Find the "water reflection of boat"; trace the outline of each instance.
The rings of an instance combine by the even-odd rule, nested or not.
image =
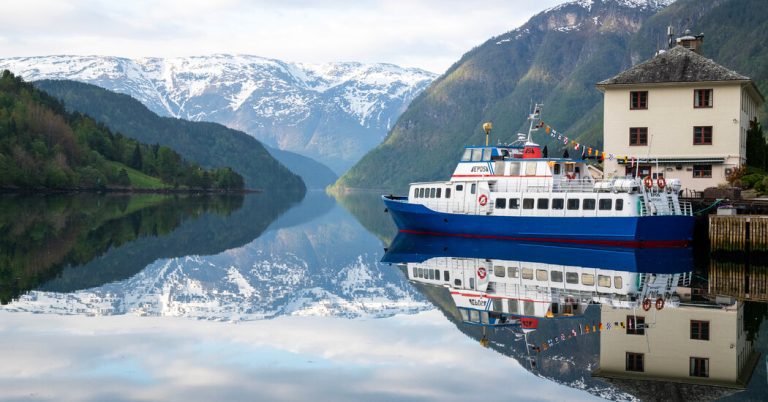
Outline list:
[[[582,368],[584,377],[616,385],[621,389],[632,389],[632,394],[648,396],[636,390],[648,389],[684,391],[693,395],[725,395],[724,388],[742,389],[748,384],[760,355],[754,346],[755,330],[746,327],[745,304],[734,297],[707,293],[707,277],[691,275],[694,269],[691,249],[665,250],[592,248],[406,235],[397,235],[383,261],[401,264],[410,280],[424,289],[438,289],[427,294],[443,292],[450,303],[437,304],[454,311],[450,315],[463,325],[482,328],[481,344],[493,346],[506,336],[524,342],[524,348],[516,352],[532,372],[552,364],[551,359],[570,359],[577,345],[594,345],[594,362]]]

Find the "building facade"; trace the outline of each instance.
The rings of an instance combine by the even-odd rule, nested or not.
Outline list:
[[[701,37],[695,37],[696,46],[677,46],[598,84],[597,88],[604,93],[604,148],[607,153],[631,156],[627,159],[604,160],[604,172],[607,177],[633,175],[680,179],[683,189],[699,191],[725,183],[732,170],[746,163],[746,138],[751,120],[756,118],[758,109],[765,100],[750,78],[730,70],[688,48],[699,49]]]

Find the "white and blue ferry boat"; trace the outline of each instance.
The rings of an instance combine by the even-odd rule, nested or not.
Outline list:
[[[694,221],[691,204],[679,201],[680,182],[675,180],[630,177],[603,178],[602,172],[582,159],[545,157],[539,145],[531,141],[531,133],[539,126],[541,105],[537,105],[529,116],[530,124],[528,135],[520,134],[517,142],[506,146],[479,146],[466,147],[450,180],[412,183],[407,197],[383,196],[384,202],[400,232],[407,233],[525,241],[534,241],[630,247],[684,247],[692,242]]]

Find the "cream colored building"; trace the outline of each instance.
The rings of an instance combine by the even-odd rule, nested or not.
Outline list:
[[[680,179],[683,189],[698,191],[726,182],[726,177],[735,168],[746,162],[746,136],[750,120],[756,117],[757,110],[765,100],[749,78],[730,70],[683,46],[677,46],[596,85],[604,94],[604,149],[606,153],[637,157],[636,162],[605,158],[604,167],[605,177],[622,176],[627,174]],[[697,46],[687,46],[698,50],[701,38],[696,37]]]
[[[744,388],[749,381],[759,356],[748,339],[743,325],[743,303],[737,302],[729,306],[713,305],[682,305],[676,308],[665,308],[657,311],[653,306],[650,311],[619,309],[605,305],[601,305],[601,322],[628,322],[636,313],[637,322],[643,321],[646,327],[638,334],[626,329],[614,329],[601,332],[599,368],[594,374],[601,377],[668,381],[736,388]],[[705,337],[702,329],[705,324],[707,328]]]

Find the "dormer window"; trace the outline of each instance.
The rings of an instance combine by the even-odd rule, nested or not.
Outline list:
[[[648,91],[630,91],[630,110],[644,109],[648,108]]]
[[[694,108],[709,108],[713,107],[713,89],[694,89]]]

